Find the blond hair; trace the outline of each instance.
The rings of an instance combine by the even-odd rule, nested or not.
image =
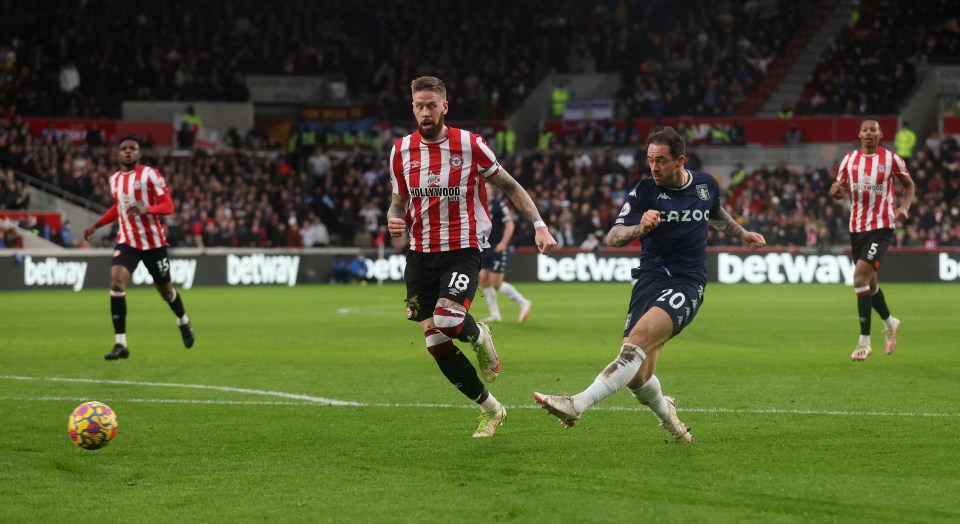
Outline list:
[[[437,93],[444,101],[446,98],[446,91],[444,82],[437,77],[429,76],[423,76],[413,80],[411,83],[411,90],[413,95],[420,91],[428,90]]]

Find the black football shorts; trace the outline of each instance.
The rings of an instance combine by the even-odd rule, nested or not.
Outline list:
[[[120,265],[125,267],[132,274],[135,270],[138,264],[142,261],[148,271],[153,278],[155,284],[165,284],[171,282],[170,267],[170,263],[166,247],[162,247],[149,250],[139,250],[126,244],[117,244],[114,253],[112,261],[112,265]]]
[[[481,262],[481,253],[479,249],[470,248],[452,251],[433,253],[423,253],[410,250],[407,255],[407,262],[404,276],[407,290],[407,319],[418,322],[432,318],[437,301],[441,298],[445,298],[465,306],[468,311],[477,289]]]

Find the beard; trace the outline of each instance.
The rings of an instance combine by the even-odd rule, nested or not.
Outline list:
[[[417,127],[419,132],[424,139],[433,140],[438,137],[445,124],[445,119],[443,114],[441,113],[437,121],[433,122],[432,126],[426,130],[418,120]]]

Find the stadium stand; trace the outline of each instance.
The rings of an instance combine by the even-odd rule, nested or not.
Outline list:
[[[824,12],[824,2],[768,1],[726,4],[703,0],[635,2],[491,1],[477,13],[463,3],[436,2],[429,22],[398,3],[379,4],[375,15],[361,3],[267,3],[248,0],[124,4],[136,23],[88,16],[109,3],[54,1],[54,18],[44,16],[51,9],[16,0],[0,5],[0,56],[4,57],[0,93],[0,210],[23,209],[24,180],[41,181],[105,207],[111,203],[105,182],[117,163],[112,147],[93,134],[80,143],[53,129],[31,130],[23,116],[119,117],[123,100],[247,100],[246,74],[343,75],[354,98],[375,101],[387,126],[364,141],[327,128],[320,149],[286,149],[254,131],[231,131],[224,140],[230,146],[215,154],[145,148],[144,162],[159,168],[172,188],[178,211],[168,222],[173,246],[374,246],[387,241],[381,230],[389,198],[389,184],[384,161],[392,139],[409,131],[409,78],[429,72],[448,79],[452,120],[501,120],[522,102],[528,91],[548,73],[620,72],[622,80],[619,93],[628,117],[729,116],[775,80],[769,65],[789,60],[809,35],[810,16]],[[932,2],[930,10],[897,4],[893,17],[886,0],[861,7],[856,22],[821,64],[799,110],[812,114],[892,112],[914,84],[912,67],[931,56],[960,55],[955,32],[934,21],[948,15],[949,2]],[[562,247],[580,247],[590,236],[603,238],[627,191],[645,174],[644,159],[632,148],[646,138],[596,120],[575,141],[547,141],[546,147],[501,155],[502,163],[531,191]],[[776,245],[822,248],[846,244],[846,210],[825,195],[837,166],[753,165],[729,190],[727,204]],[[904,246],[960,245],[960,159],[956,140],[949,136],[921,143],[909,166],[919,186],[915,212],[897,239]],[[533,234],[528,224],[521,223],[513,242],[528,246]],[[709,243],[722,246],[730,241],[715,233]],[[111,34],[106,43],[93,40],[98,34]],[[499,16],[508,5],[514,16]],[[658,13],[697,13],[660,17]],[[494,146],[495,128],[486,137]]]
[[[896,114],[905,97],[915,87],[917,67],[931,63],[958,63],[960,59],[960,37],[957,32],[957,4],[948,0],[931,1],[918,4],[893,0],[878,0],[859,3],[851,14],[851,26],[827,53],[806,88],[796,110],[804,114]]]

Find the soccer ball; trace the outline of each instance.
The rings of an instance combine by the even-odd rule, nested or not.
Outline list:
[[[69,417],[68,429],[71,440],[79,447],[89,450],[95,450],[106,446],[115,437],[118,425],[118,421],[114,411],[108,406],[98,401],[89,401],[78,406]]]

